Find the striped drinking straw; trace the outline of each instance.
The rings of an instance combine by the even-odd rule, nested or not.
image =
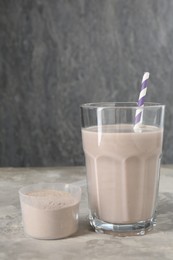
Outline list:
[[[135,117],[135,126],[133,127],[137,128],[142,122],[142,112],[143,114],[142,108],[144,105],[144,100],[146,95],[147,89],[147,87],[149,76],[150,75],[149,72],[145,72],[143,76],[142,82],[141,85],[141,90],[139,96],[138,103],[138,107],[139,107],[136,112]]]

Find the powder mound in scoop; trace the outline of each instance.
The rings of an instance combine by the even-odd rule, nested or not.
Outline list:
[[[31,197],[32,203],[31,203],[32,205],[40,208],[40,209],[51,210],[56,209],[60,209],[66,207],[71,206],[77,203],[77,201],[70,193],[62,191],[54,190],[40,190],[36,191],[28,192],[26,195]]]

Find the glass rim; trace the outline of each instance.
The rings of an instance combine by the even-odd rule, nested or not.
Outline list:
[[[83,108],[89,108],[93,109],[102,108],[108,109],[113,108],[111,109],[116,108],[125,109],[129,108],[138,109],[139,107],[137,103],[138,102],[97,102],[93,103],[89,103],[81,104],[80,107]],[[139,108],[150,108],[154,107],[155,108],[164,107],[166,106],[160,103],[150,102],[146,102],[143,104],[145,105]]]

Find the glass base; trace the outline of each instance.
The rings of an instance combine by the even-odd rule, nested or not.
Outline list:
[[[89,216],[90,224],[94,229],[96,233],[103,233],[112,234],[116,236],[140,236],[144,235],[148,232],[152,230],[155,225],[156,227],[156,213],[152,218],[145,221],[140,221],[136,223],[128,224],[113,224],[105,222],[95,217]]]

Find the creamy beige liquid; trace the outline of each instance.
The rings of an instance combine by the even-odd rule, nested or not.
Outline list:
[[[76,232],[78,227],[78,212],[79,204],[76,200],[70,193],[61,191],[53,190],[42,190],[40,191],[36,191],[26,194],[31,197],[30,200],[21,202],[23,219],[24,228],[26,233],[33,237],[43,239],[53,239],[62,238],[70,235]]]
[[[82,129],[83,146],[85,154],[87,173],[89,200],[91,215],[106,222],[118,224],[133,223],[143,220],[150,219],[153,215],[155,210],[158,188],[160,161],[162,146],[163,131],[155,127],[145,126],[138,132],[134,132],[132,125],[110,125],[109,126],[99,127],[91,127]]]

